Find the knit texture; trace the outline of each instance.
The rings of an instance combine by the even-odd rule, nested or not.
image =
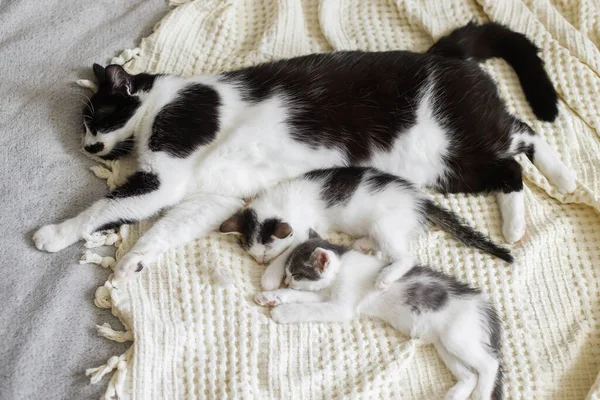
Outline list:
[[[600,151],[600,6],[592,0],[395,0],[292,0],[180,1],[138,48],[124,52],[115,62],[126,62],[129,72],[156,72],[189,75],[230,70],[266,61],[316,52],[350,49],[378,50],[405,49],[424,52],[438,37],[472,20],[499,22],[527,35],[539,48],[560,97],[560,116],[553,124],[536,121],[513,71],[503,60],[492,60],[483,65],[494,77],[510,111],[531,125],[576,173],[580,187],[574,194],[562,196],[526,158],[518,158],[524,169],[527,222],[526,236],[511,248],[517,260],[513,267],[461,245],[439,230],[431,230],[413,243],[416,259],[481,288],[497,308],[503,322],[505,342],[503,351],[507,397],[529,399],[551,398],[564,399],[600,398],[600,380],[595,383],[600,367],[599,281],[600,275],[599,161]],[[261,269],[231,238],[214,234],[168,251],[134,281],[116,291],[109,280],[97,292],[96,305],[109,308],[124,321],[125,332],[99,326],[99,333],[114,340],[134,340],[129,352],[88,373],[97,381],[116,368],[106,394],[137,399],[160,398],[382,398],[439,399],[455,380],[430,345],[411,340],[379,321],[363,319],[343,324],[304,324],[281,326],[270,320],[268,309],[255,305],[251,299],[260,288]],[[502,243],[500,215],[494,196],[435,195],[435,199]],[[99,235],[92,245],[117,241],[117,258],[129,248],[150,223],[122,227],[119,234]],[[94,171],[114,185],[125,168],[113,162]],[[115,261],[86,253],[84,261],[112,267]]]

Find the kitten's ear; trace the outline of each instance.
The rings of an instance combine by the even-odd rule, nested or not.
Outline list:
[[[330,262],[330,257],[327,251],[321,248],[316,248],[313,253],[314,259],[317,267],[322,273],[329,266]]]
[[[221,233],[228,234],[241,235],[244,221],[242,214],[238,212],[229,218],[220,225],[219,230]]]
[[[311,228],[309,230],[309,239],[313,239],[316,238],[321,239],[321,237],[316,231]]]
[[[132,77],[119,65],[114,64],[106,67],[106,79],[109,83],[113,92],[125,95],[131,95],[132,91]]]
[[[293,234],[293,230],[291,226],[287,223],[283,222],[279,222],[276,227],[274,232],[272,236],[273,239],[283,239],[288,237]]]
[[[93,67],[93,71],[98,83],[98,86],[102,84],[106,81],[106,73],[105,68],[100,65],[94,62]]]

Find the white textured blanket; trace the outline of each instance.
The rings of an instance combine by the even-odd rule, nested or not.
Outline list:
[[[561,99],[559,120],[552,124],[538,122],[533,116],[514,73],[501,59],[486,63],[511,111],[535,128],[577,174],[580,188],[573,195],[561,196],[526,158],[521,159],[525,175],[528,231],[522,241],[511,248],[518,261],[512,268],[458,244],[441,231],[431,231],[414,244],[418,259],[481,288],[499,309],[505,332],[504,359],[508,397],[569,399],[600,398],[600,389],[590,391],[600,370],[600,240],[599,195],[600,137],[600,6],[593,0],[421,0],[244,0],[218,1],[172,1],[178,6],[157,25],[153,34],[142,41],[139,48],[126,51],[114,61],[121,62],[134,58],[127,66],[133,72],[149,71],[188,75],[228,70],[265,61],[309,53],[348,49],[383,50],[395,49],[426,50],[438,36],[471,20],[499,22],[525,34],[537,44]],[[111,309],[124,323],[126,331],[114,331],[106,326],[99,328],[100,333],[115,340],[134,340],[128,352],[89,372],[94,382],[115,368],[106,396],[142,398],[305,398],[356,397],[437,399],[452,385],[453,379],[431,346],[407,338],[376,321],[363,320],[345,324],[304,324],[282,327],[270,321],[268,310],[252,303],[262,271],[231,239],[214,234],[167,252],[137,280],[115,291],[109,281],[96,292],[96,304]],[[437,200],[501,242],[500,216],[493,197],[436,196]],[[146,226],[123,227],[119,235],[99,236],[96,245],[118,241],[117,257],[128,249]],[[113,185],[124,165],[111,163],[95,171]],[[84,260],[111,266],[113,260],[87,253]]]

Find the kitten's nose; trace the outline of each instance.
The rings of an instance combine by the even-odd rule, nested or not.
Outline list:
[[[89,153],[92,154],[98,153],[104,149],[104,144],[100,142],[97,142],[97,143],[90,145],[88,145],[84,146],[84,150]]]

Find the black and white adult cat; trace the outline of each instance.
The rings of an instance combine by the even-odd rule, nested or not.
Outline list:
[[[353,51],[311,55],[273,62],[220,74],[184,78],[170,75],[128,74],[119,65],[93,66],[99,87],[84,110],[84,148],[99,157],[113,159],[135,148],[139,163],[138,169],[123,185],[75,217],[56,225],[45,225],[33,235],[37,249],[55,252],[102,228],[148,218],[163,209],[170,208],[117,264],[116,277],[130,276],[167,249],[210,232],[242,205],[240,198],[251,196],[264,188],[315,169],[351,165],[372,166],[442,192],[497,192],[504,221],[503,232],[508,241],[520,240],[525,229],[521,168],[512,156],[524,152],[561,192],[571,192],[577,187],[574,177],[554,152],[529,126],[508,113],[492,79],[480,68],[476,60],[500,55],[512,64],[520,76],[536,116],[550,121],[557,115],[556,94],[537,54],[537,48],[522,35],[496,24],[461,27],[425,54],[402,51],[374,52]]]

